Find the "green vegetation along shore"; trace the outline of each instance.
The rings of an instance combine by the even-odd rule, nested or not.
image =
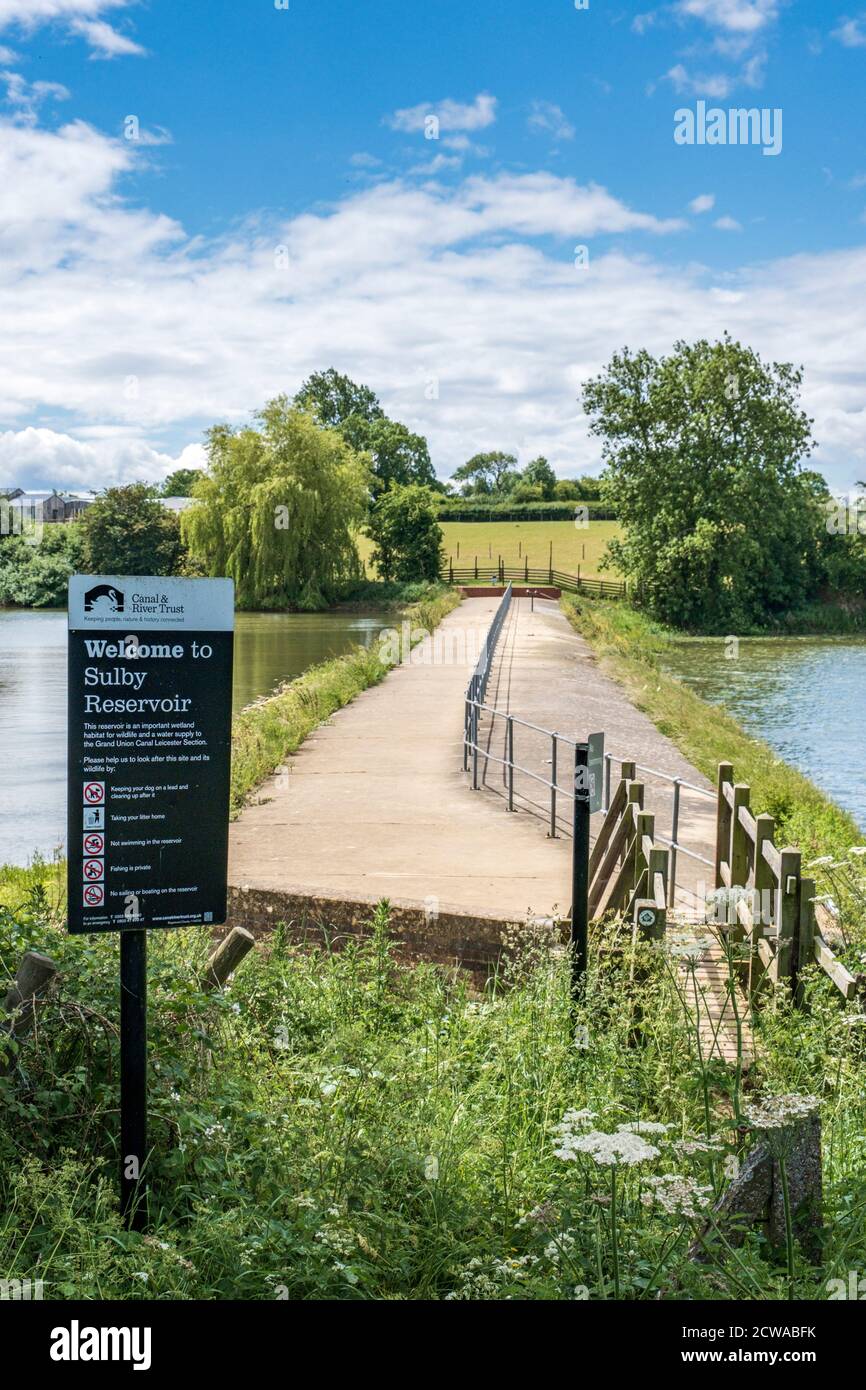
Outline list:
[[[855,820],[822,792],[808,778],[784,762],[765,741],[751,736],[724,710],[705,701],[676,678],[665,673],[659,659],[676,634],[625,604],[589,600],[583,597],[564,596],[562,604],[567,617],[598,654],[605,668],[623,684],[630,698],[706,777],[715,782],[719,762],[732,761],[737,779],[752,786],[752,805],[776,818],[780,840],[800,846],[806,855],[838,854],[863,840]]]

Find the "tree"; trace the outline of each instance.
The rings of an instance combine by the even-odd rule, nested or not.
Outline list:
[[[161,486],[160,495],[164,497],[188,497],[193,495],[194,484],[202,477],[202,470],[197,468],[179,468],[168,475]]]
[[[178,573],[183,557],[183,547],[178,518],[161,504],[155,488],[143,483],[136,483],[108,489],[87,508],[81,522],[84,569],[89,574],[128,575],[172,575]]]
[[[554,499],[557,480],[555,472],[545,457],[540,456],[528,464],[523,472],[522,481],[532,487],[540,487],[542,500],[550,500]]]
[[[472,493],[488,494],[501,491],[507,482],[509,473],[516,473],[517,460],[515,456],[501,451],[478,453],[456,469],[453,475],[453,480],[468,485],[463,490],[465,495]]]
[[[22,535],[0,536],[0,605],[11,604],[29,607],[65,607],[67,600],[69,574],[82,570],[82,524],[75,522],[66,524],[46,524],[38,545]]]
[[[294,399],[294,405],[313,414],[318,423],[325,427],[340,428],[352,417],[368,422],[384,418],[384,413],[374,392],[366,386],[358,384],[332,367],[322,372],[315,372],[304,382]]]
[[[436,499],[429,489],[416,484],[405,486],[395,484],[381,494],[371,510],[368,526],[368,534],[374,543],[373,559],[381,579],[408,582],[422,580],[435,580],[439,577],[442,561],[442,532],[436,518]]]
[[[657,360],[645,351],[616,353],[602,374],[585,385],[583,397],[592,433],[602,438],[607,471],[602,495],[613,504],[626,530],[625,538],[610,543],[609,556],[633,582],[636,600],[662,621],[709,632],[743,631],[802,602],[814,583],[814,543],[819,508],[798,461],[811,450],[811,422],[798,406],[802,373],[789,364],[765,365],[756,353],[727,336],[720,342],[677,343],[671,356]]]
[[[416,484],[429,488],[437,486],[426,440],[421,436],[410,432],[407,427],[384,416],[369,421],[353,414],[344,424],[342,432],[347,441],[356,451],[369,453],[372,460],[372,496],[374,502],[383,491],[394,485],[405,486]]]
[[[208,469],[197,489],[198,504],[183,514],[182,525],[192,559],[207,575],[233,577],[239,607],[321,609],[338,597],[341,586],[362,572],[353,534],[364,516],[368,479],[367,468],[336,430],[321,429],[309,413],[293,408],[287,396],[274,398],[257,416],[261,428],[234,430],[221,424],[208,431]]]

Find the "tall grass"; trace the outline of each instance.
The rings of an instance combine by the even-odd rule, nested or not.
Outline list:
[[[305,1299],[598,1299],[781,1297],[788,1284],[784,1258],[755,1234],[736,1252],[710,1227],[701,1264],[685,1255],[700,1224],[645,1203],[655,1176],[674,1171],[714,1193],[744,1146],[732,1103],[733,1075],[723,1064],[701,1056],[669,961],[614,934],[592,947],[585,1001],[572,1017],[568,965],[533,936],[522,940],[504,974],[477,995],[457,976],[430,965],[400,966],[391,954],[386,904],[376,911],[371,939],[336,953],[297,951],[280,930],[243,965],[224,993],[206,997],[195,985],[207,947],[207,933],[191,930],[151,934],[149,1227],[145,1236],[123,1231],[117,1216],[117,947],[115,938],[67,938],[38,903],[27,920],[0,912],[0,961],[8,969],[28,944],[50,952],[62,969],[60,994],[42,1009],[38,1034],[21,1052],[19,1072],[0,1084],[7,1119],[0,1134],[0,1276],[44,1279],[47,1297]],[[797,1253],[793,1276],[798,1296],[825,1297],[827,1279],[864,1266],[866,1187],[861,1155],[866,1102],[859,1078],[864,1044],[818,979],[809,978],[811,1013],[793,1015],[782,1002],[766,1018],[761,1085],[824,1097],[827,1244],[819,1266]],[[667,1126],[644,1134],[658,1156],[612,1175],[586,1155],[559,1158],[564,1114],[590,1110],[588,1125],[613,1135],[619,1125]]]

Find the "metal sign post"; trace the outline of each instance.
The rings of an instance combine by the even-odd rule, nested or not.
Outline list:
[[[194,924],[221,925],[226,919],[234,609],[234,587],[230,580],[194,580],[156,577],[73,576],[69,583],[68,930],[74,934],[120,931],[121,1122],[120,1167],[121,1205],[127,1224],[139,1229],[145,1221],[146,1105],[146,931]]]
[[[603,792],[604,733],[590,735],[587,743],[578,743],[575,748],[573,818],[571,943],[572,992],[576,997],[582,987],[586,971],[588,948],[590,832],[590,818],[592,813],[601,809]]]
[[[147,932],[143,930],[123,931],[120,940],[120,1029],[121,1145],[120,1174],[121,1212],[127,1225],[139,1231],[145,1225],[146,1211],[143,1173],[147,1150]]]

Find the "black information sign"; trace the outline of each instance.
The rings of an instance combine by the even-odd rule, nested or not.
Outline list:
[[[69,646],[68,881],[69,930],[72,934],[226,922],[234,598],[232,580],[73,576],[69,588]]]

